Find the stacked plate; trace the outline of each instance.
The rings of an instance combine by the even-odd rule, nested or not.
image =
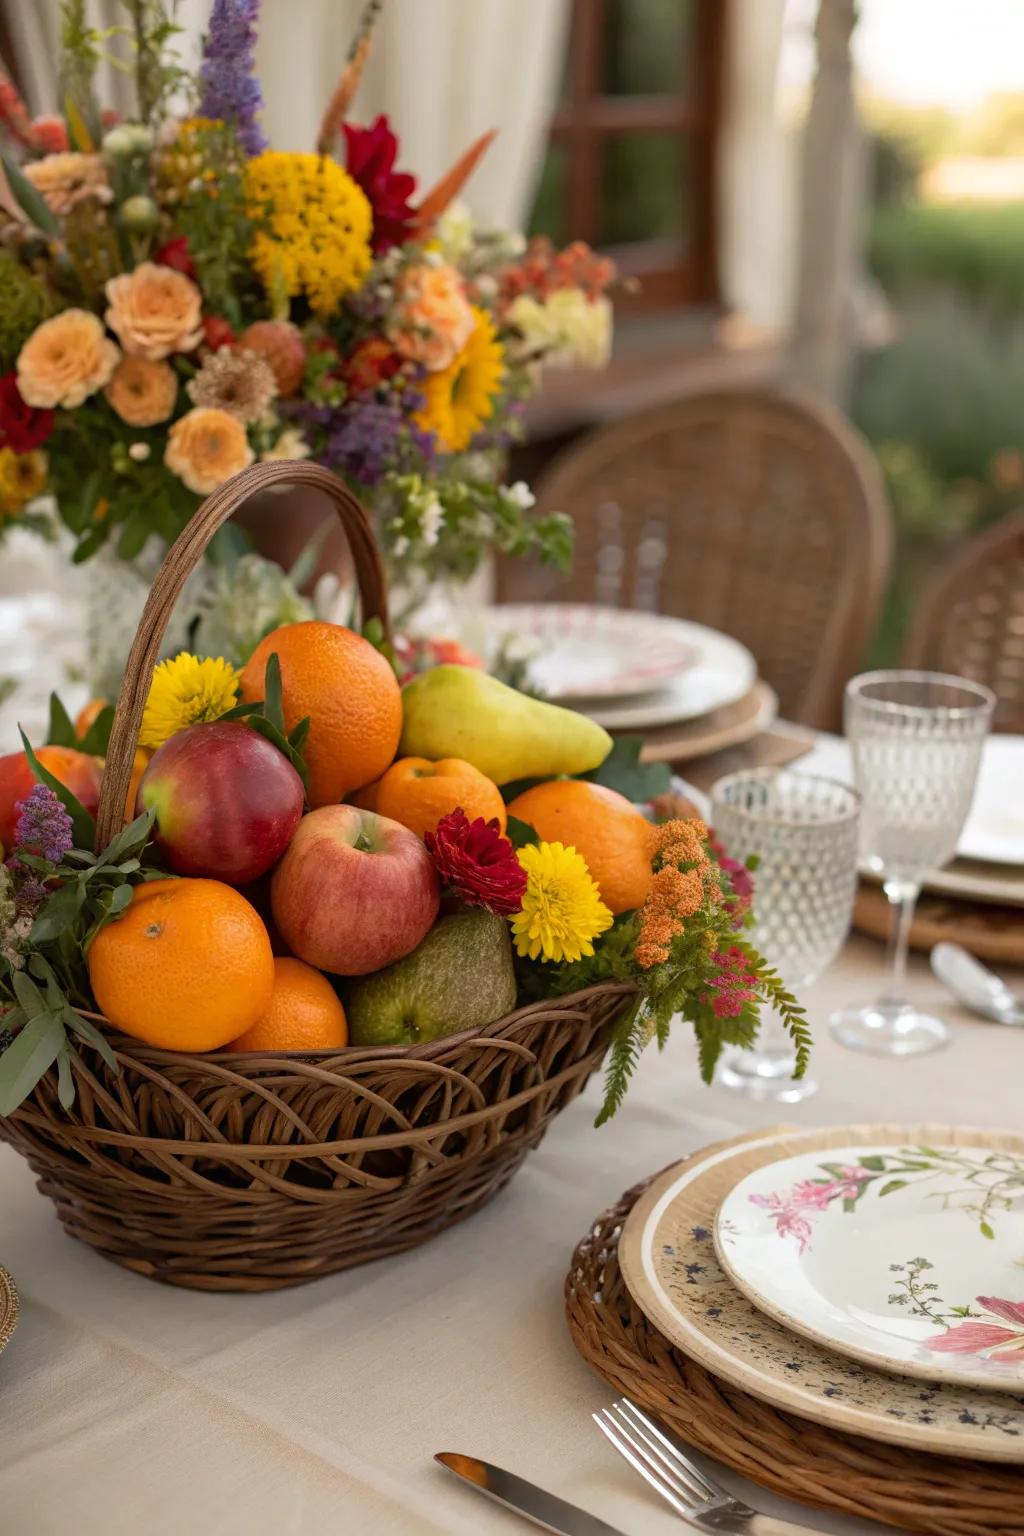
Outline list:
[[[622,1274],[639,1307],[663,1335],[711,1372],[780,1409],[872,1439],[982,1460],[1024,1462],[1024,1137],[953,1127],[883,1125],[769,1133],[711,1147],[656,1179],[629,1215],[617,1250]]]
[[[705,626],[652,613],[589,604],[496,605],[487,612],[486,628],[489,659],[501,652],[526,660],[530,682],[551,701],[581,710],[609,730],[644,734],[646,760],[667,760],[702,755],[749,739],[772,724],[778,704],[770,689],[758,680],[755,659],[738,641]]]

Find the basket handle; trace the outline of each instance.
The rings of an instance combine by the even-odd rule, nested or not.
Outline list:
[[[308,486],[323,492],[332,503],[348,539],[360,595],[363,621],[378,617],[390,639],[385,572],[369,515],[346,485],[325,467],[302,461],[257,464],[230,478],[205,500],[170,547],[154,579],[129,655],[113,719],[97,814],[96,851],[103,849],[122,825],[142,716],[167,623],[185,582],[200,561],[215,532],[254,494],[279,486]]]

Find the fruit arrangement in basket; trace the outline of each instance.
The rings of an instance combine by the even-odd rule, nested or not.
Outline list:
[[[314,619],[280,627],[263,638],[240,673],[220,658],[181,654],[150,669],[125,823],[105,848],[92,852],[101,769],[95,757],[113,711],[91,709],[82,741],[55,700],[52,734],[65,742],[0,758],[0,821],[6,845],[0,882],[0,1113],[9,1115],[54,1067],[65,1108],[74,1098],[73,1054],[84,1043],[113,1062],[110,1040],[118,1034],[176,1053],[343,1053],[347,1047],[415,1046],[461,1031],[486,1029],[523,1004],[565,996],[602,982],[628,983],[628,1002],[614,1027],[602,1120],[616,1109],[639,1051],[652,1037],[664,1044],[673,1014],[684,1014],[696,1031],[706,1078],[722,1044],[751,1042],[761,1002],[780,1008],[804,1057],[808,1041],[801,1011],[748,941],[751,872],[727,858],[699,819],[653,820],[634,744],[619,745],[582,714],[523,695],[476,668],[443,663],[400,685],[382,624],[358,631]]]

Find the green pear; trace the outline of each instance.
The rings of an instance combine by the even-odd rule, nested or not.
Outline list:
[[[375,974],[353,981],[344,998],[351,1045],[415,1044],[471,1028],[480,1028],[513,1010],[517,994],[508,924],[503,918],[486,911],[473,909],[442,918],[411,953]]]
[[[600,765],[611,750],[612,740],[605,730],[578,712],[528,697],[476,668],[445,664],[418,675],[403,688],[403,728],[399,754],[431,759],[461,758],[499,785],[525,778],[545,778],[586,773]]]

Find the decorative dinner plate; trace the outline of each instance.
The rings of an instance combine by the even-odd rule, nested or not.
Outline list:
[[[867,1147],[902,1137],[947,1145],[988,1143],[1024,1155],[1024,1138],[953,1130],[948,1127],[847,1126],[836,1130],[775,1130],[711,1147],[655,1180],[627,1218],[617,1253],[628,1288],[645,1314],[665,1337],[716,1375],[789,1412],[877,1440],[976,1459],[1024,1463],[1024,1398],[879,1372],[809,1341],[758,1309],[729,1281],[716,1256],[713,1232],[719,1205],[742,1178],[782,1157],[813,1150],[829,1157],[832,1147]]]
[[[647,693],[672,680],[699,661],[707,633],[702,627],[653,613],[582,604],[501,604],[488,611],[487,628],[492,648],[508,637],[530,646],[529,671],[531,679],[551,700],[599,700],[628,698]]]
[[[687,669],[656,690],[630,699],[596,703],[580,700],[577,706],[609,731],[645,731],[699,721],[717,711],[724,711],[753,696],[759,687],[755,660],[746,648],[730,637],[699,625],[672,620],[672,624],[681,624],[691,636],[695,653]]]
[[[17,1322],[19,1310],[19,1299],[13,1278],[6,1269],[0,1266],[0,1353],[5,1347],[13,1333]]]
[[[736,1285],[759,1307],[800,1333],[884,1371],[1024,1394],[1024,1152],[962,1139],[958,1144],[912,1133],[786,1155],[746,1175],[723,1200],[714,1231],[719,1260]]]
[[[992,735],[985,741],[975,794],[969,814],[958,844],[958,853],[966,857],[1006,865],[1024,865],[1024,797],[1020,791],[1024,780],[1024,736]]]

